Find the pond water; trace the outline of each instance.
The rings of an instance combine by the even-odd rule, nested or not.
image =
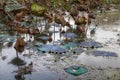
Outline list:
[[[95,49],[87,48],[83,48],[84,50],[85,51],[80,54],[75,54],[71,51],[69,51],[63,54],[46,53],[38,52],[35,46],[33,46],[33,43],[42,44],[42,42],[35,41],[31,42],[28,42],[28,44],[23,52],[19,54],[18,55],[19,58],[26,62],[26,63],[24,66],[28,65],[31,62],[33,62],[33,70],[31,74],[25,74],[23,79],[15,79],[16,72],[20,67],[20,65],[16,65],[11,63],[11,59],[12,60],[17,57],[14,47],[15,42],[11,47],[10,45],[9,47],[7,42],[1,43],[0,48],[1,53],[0,54],[0,80],[81,80],[86,80],[90,78],[90,76],[95,78],[92,80],[100,80],[100,78],[96,78],[95,77],[97,74],[97,76],[101,74],[102,75],[101,73],[96,74],[95,72],[93,69],[93,72],[90,68],[96,69],[97,68],[103,68],[101,69],[111,68],[113,69],[120,68],[120,14],[118,17],[118,15],[120,12],[117,12],[113,13],[107,13],[102,15],[100,14],[96,20],[96,22],[94,19],[88,30],[87,37],[87,38],[91,38],[89,31],[95,27],[95,23],[98,23],[94,37],[92,37],[95,41],[99,42],[104,46],[101,48],[93,48]],[[69,74],[64,71],[64,68],[66,68],[74,65],[83,66],[83,65],[87,67],[89,69],[88,73],[81,75],[80,78],[78,77],[73,76]],[[119,57],[114,57],[96,56],[92,55],[91,52],[95,50],[97,50],[115,52],[118,56]],[[58,27],[55,27],[56,32],[52,37],[54,41],[50,43],[48,41],[47,44],[58,44],[65,38],[63,37],[60,38],[60,33],[56,31],[60,31]],[[49,29],[52,31],[53,28]],[[26,37],[27,41],[29,38]],[[77,47],[78,49],[81,47]],[[111,70],[109,73],[112,72]],[[31,39],[34,40],[34,39],[35,38]],[[24,36],[26,35],[21,35]],[[106,79],[101,79],[104,80]]]

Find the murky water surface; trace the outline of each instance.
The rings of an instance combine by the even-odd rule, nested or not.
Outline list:
[[[94,37],[92,37],[95,41],[99,42],[104,46],[101,48],[97,48],[93,49],[87,48],[89,49],[83,48],[86,51],[78,55],[73,54],[71,51],[65,53],[66,55],[44,53],[40,52],[37,51],[35,46],[31,47],[33,48],[28,48],[33,45],[32,44],[33,42],[29,42],[28,46],[26,46],[24,52],[19,54],[18,57],[27,63],[24,66],[29,64],[32,60],[33,64],[33,71],[31,74],[27,74],[23,75],[24,77],[24,79],[15,79],[15,75],[18,73],[14,72],[19,69],[20,65],[16,65],[11,63],[11,59],[12,61],[15,57],[16,59],[16,52],[13,46],[14,46],[14,42],[12,46],[8,46],[8,44],[7,42],[3,43],[0,43],[0,80],[81,80],[79,79],[84,80],[88,79],[95,80],[105,80],[104,78],[102,79],[103,73],[108,76],[116,70],[113,69],[120,68],[120,16],[118,11],[118,13],[114,12],[116,13],[109,13],[109,15],[106,14],[102,15],[98,15],[98,19],[91,24],[88,31],[87,36],[89,38],[91,38],[90,36],[90,30],[94,28],[95,26],[94,22],[99,23],[96,30]],[[65,72],[64,69],[70,66],[74,66],[72,65],[82,65],[86,66],[89,70],[89,72],[78,77],[72,76]],[[95,56],[90,53],[94,50],[100,50],[114,52],[119,56],[117,57],[113,57]],[[56,42],[60,40],[60,33],[57,33],[58,30],[59,32],[59,28],[57,27],[55,27],[56,33],[52,35],[53,40],[55,34],[55,40]],[[98,68],[101,68],[106,70],[106,73],[98,70]],[[46,44],[54,44],[49,42]],[[52,31],[53,29],[54,28],[49,29]],[[113,68],[109,70],[108,68]],[[34,41],[34,42],[38,42],[39,41]],[[96,79],[96,75],[98,76]]]

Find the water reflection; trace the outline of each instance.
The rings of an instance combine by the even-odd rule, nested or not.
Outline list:
[[[18,80],[25,80],[25,76],[23,75],[32,74],[33,67],[33,63],[31,62],[31,63],[27,65],[29,66],[21,66],[19,67],[18,65],[18,70],[17,71],[13,71],[16,72],[15,79]]]
[[[119,61],[120,61],[119,56],[119,46],[120,45],[116,44],[116,39],[119,39],[116,37],[116,33],[119,33],[117,32],[113,32],[113,27],[108,30],[108,28],[107,27],[107,31],[103,28],[99,28],[100,27],[102,26],[98,25],[98,30],[97,28],[96,33],[96,35],[95,33],[96,38],[95,40],[99,42],[103,43],[103,48],[100,48],[100,50],[104,50],[116,52],[117,55],[118,53],[118,57],[116,58],[97,57],[94,57],[96,56],[90,54],[89,51],[85,48],[81,48],[83,49],[82,51],[80,46],[78,46],[70,44],[70,46],[67,44],[67,45],[69,48],[68,52],[64,53],[65,54],[51,53],[42,53],[36,49],[42,45],[53,44],[53,42],[54,40],[48,41],[49,40],[40,40],[39,37],[44,36],[50,37],[53,39],[54,39],[53,34],[54,33],[50,34],[49,32],[45,32],[45,34],[41,33],[41,34],[34,35],[35,39],[34,41],[26,41],[28,44],[23,47],[20,46],[17,51],[17,56],[16,54],[16,50],[13,48],[14,42],[11,42],[7,43],[7,47],[6,48],[5,43],[0,43],[0,57],[4,57],[2,58],[5,60],[0,61],[0,77],[5,78],[5,80],[6,80],[9,78],[12,80],[16,79],[17,80],[29,80],[27,79],[31,78],[31,80],[52,80],[56,80],[59,78],[59,74],[61,78],[62,76],[67,74],[61,74],[65,72],[62,72],[64,68],[64,67],[69,66],[75,64],[83,64],[91,66],[95,66],[100,67],[98,66],[106,67],[110,66],[115,67],[115,68],[120,66]],[[60,39],[60,32],[57,33],[55,33],[55,39],[56,43],[55,41],[54,44],[63,45],[69,42],[76,42],[77,45],[79,41],[78,39],[82,39],[80,38],[66,39],[62,38],[64,37],[63,35]],[[26,57],[25,54],[29,54],[29,52],[34,54],[30,54],[31,57]],[[33,73],[33,66],[37,71]],[[113,43],[109,43],[105,46],[106,43],[104,43],[109,41]],[[13,36],[15,34],[13,33],[9,33],[9,35]],[[73,32],[74,34],[74,31],[70,30],[66,31],[69,32]],[[32,77],[31,77],[27,74],[33,74]],[[88,33],[87,37],[91,36]],[[6,60],[4,56],[6,55],[7,59]],[[6,70],[6,68],[9,68],[9,70]],[[12,64],[7,64],[9,62]],[[45,68],[48,66],[49,66],[49,68]],[[68,75],[66,75],[69,77],[72,77]],[[118,32],[120,29],[118,28]],[[18,54],[18,52],[20,53],[22,54]],[[54,68],[55,69],[52,69],[50,68]],[[13,72],[14,70],[14,73],[10,73]],[[33,63],[30,62],[33,61]],[[5,76],[9,75],[8,76],[8,77]],[[90,28],[91,30],[91,25]],[[58,29],[60,28],[55,28]],[[72,37],[74,36],[73,34]],[[87,53],[88,51],[88,54],[85,53]],[[32,64],[35,63],[37,64]],[[47,78],[45,77],[48,76]],[[114,24],[113,26],[115,26]],[[77,46],[77,50],[76,48]],[[57,68],[56,70],[56,66]],[[109,34],[111,35],[108,35]],[[66,38],[66,35],[65,36]],[[69,35],[68,36],[69,38]],[[70,36],[71,38],[71,35]],[[114,39],[111,39],[112,38]],[[54,63],[55,62],[57,63]],[[56,73],[57,72],[59,73]]]
[[[44,32],[39,34],[38,34],[34,36],[34,39],[37,41],[45,43],[43,44],[50,43],[53,41],[52,35],[54,35],[50,32]]]
[[[5,44],[1,43],[0,44],[0,56],[2,60],[4,60],[8,57],[4,55],[2,51],[2,50],[4,46],[3,45]]]

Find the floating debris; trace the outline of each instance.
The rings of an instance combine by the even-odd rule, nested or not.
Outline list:
[[[83,41],[85,42],[81,42],[80,45],[81,47],[88,48],[99,48],[103,47],[101,43],[93,41]]]
[[[97,51],[93,51],[92,54],[96,56],[100,56],[113,57],[118,57],[118,55],[117,54],[113,52],[103,51],[95,50]]]
[[[73,66],[63,69],[68,73],[72,75],[77,76],[84,74],[88,72],[88,69],[84,67],[76,66]]]

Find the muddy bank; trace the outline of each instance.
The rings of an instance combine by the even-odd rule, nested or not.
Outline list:
[[[103,25],[101,26],[105,25],[109,25],[109,26],[113,24],[117,21],[120,20],[120,11],[113,12],[111,11],[109,12],[99,13],[97,16],[96,23],[99,25]]]

